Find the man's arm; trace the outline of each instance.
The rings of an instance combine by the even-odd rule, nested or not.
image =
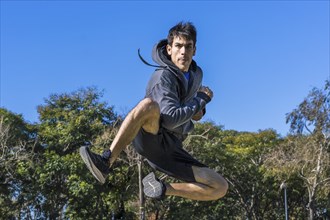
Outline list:
[[[180,98],[178,94],[177,88],[168,82],[164,82],[158,84],[154,86],[152,93],[152,98],[159,103],[162,117],[162,123],[164,127],[169,129],[173,129],[183,124],[192,119],[193,116],[200,111],[205,108],[205,106],[211,99],[203,89],[198,93],[196,97],[189,102],[182,105],[180,102]]]
[[[201,120],[202,118],[206,113],[206,107],[203,108],[203,109],[199,111],[194,115],[193,114],[192,120],[197,121]],[[199,89],[198,93],[199,92],[205,93],[205,95],[209,96],[211,100],[213,97],[213,91],[207,87],[203,86]]]

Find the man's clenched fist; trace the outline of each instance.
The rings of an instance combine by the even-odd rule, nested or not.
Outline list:
[[[205,86],[201,86],[199,90],[199,92],[202,92],[209,96],[211,100],[213,97],[213,92],[209,87]]]
[[[201,98],[202,99],[207,103],[209,103],[213,97],[213,93],[211,89],[205,86],[201,86],[197,93],[197,97]]]

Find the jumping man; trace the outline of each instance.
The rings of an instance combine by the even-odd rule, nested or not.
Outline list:
[[[99,182],[104,183],[110,172],[110,168],[124,148],[132,142],[136,151],[144,157],[153,168],[182,181],[178,183],[166,183],[156,178],[154,173],[150,173],[143,179],[144,191],[145,195],[151,198],[162,198],[169,195],[182,197],[195,200],[217,200],[225,195],[229,185],[223,177],[194,158],[183,149],[182,143],[194,126],[192,120],[200,120],[205,113],[205,107],[213,97],[212,89],[202,86],[203,72],[193,59],[196,51],[196,30],[191,22],[186,23],[180,22],[169,30],[167,38],[155,45],[152,52],[152,58],[159,66],[152,75],[147,86],[145,98],[134,107],[126,117],[122,124],[109,149],[105,151],[100,155],[94,153],[87,147],[80,147],[80,154],[90,171]]]

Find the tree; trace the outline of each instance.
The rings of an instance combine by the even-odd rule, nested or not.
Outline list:
[[[224,136],[223,142],[226,146],[226,150],[227,160],[225,164],[226,172],[224,173],[230,185],[231,191],[236,208],[239,207],[241,211],[238,216],[243,219],[276,219],[280,218],[280,215],[272,210],[279,205],[276,203],[278,195],[277,191],[278,187],[278,182],[271,176],[265,175],[264,163],[266,153],[272,150],[280,140],[276,132],[272,130],[264,130],[257,133],[249,132],[228,132],[228,136]]]
[[[106,103],[99,101],[103,94],[94,88],[88,88],[69,93],[52,95],[38,108],[40,123],[32,126],[24,121],[21,115],[17,115],[5,110],[0,110],[0,138],[1,150],[0,167],[2,171],[0,175],[0,209],[1,217],[8,219],[14,218],[19,219],[102,219],[119,218],[133,219],[137,210],[137,170],[135,165],[137,160],[136,154],[131,147],[127,148],[117,161],[113,171],[109,178],[108,184],[100,185],[88,171],[77,150],[80,146],[88,144],[97,152],[101,152],[110,146],[121,120]]]
[[[113,111],[113,107],[108,107],[106,102],[100,102],[100,98],[103,96],[103,92],[99,92],[94,88],[89,88],[76,91],[69,94],[54,94],[50,95],[50,98],[45,100],[45,105],[38,106],[39,119],[41,123],[40,125],[39,134],[41,139],[40,141],[49,149],[55,150],[60,154],[70,153],[76,150],[78,146],[89,144],[99,135],[101,135],[104,130],[105,126],[112,126],[116,121],[116,116]]]
[[[261,131],[257,133],[230,131],[223,130],[221,126],[217,126],[212,123],[207,122],[205,123],[197,123],[194,132],[184,141],[184,147],[193,155],[202,162],[223,175],[230,183],[228,194],[222,199],[215,201],[202,202],[189,200],[176,197],[170,197],[161,203],[148,203],[147,207],[149,212],[154,214],[152,219],[188,219],[197,220],[224,219],[278,219],[284,216],[279,214],[276,210],[278,198],[278,191],[279,183],[275,181],[273,177],[264,175],[265,171],[263,167],[264,155],[274,147],[278,143],[279,139],[275,131],[271,130]],[[167,182],[176,181],[167,177]]]
[[[1,171],[0,176],[0,212],[4,218],[8,219],[12,218],[29,217],[31,205],[33,203],[33,199],[26,193],[29,189],[30,193],[35,188],[30,173],[37,159],[38,155],[37,156],[38,147],[35,141],[36,134],[35,131],[35,127],[26,123],[21,115],[15,114],[5,109],[1,108],[0,111],[0,167]]]
[[[94,151],[100,152],[109,147],[116,133],[121,120],[106,103],[100,101],[103,94],[94,88],[86,88],[71,93],[53,94],[38,108],[40,124],[27,124],[22,116],[0,108],[0,187],[0,209],[1,217],[9,219],[138,219],[138,194],[137,155],[131,146],[125,149],[116,162],[106,185],[99,185],[92,175],[88,172],[79,155],[78,148],[82,145],[90,144]],[[280,183],[285,179],[288,185],[290,216],[294,219],[306,219],[305,205],[309,206],[310,216],[319,216],[321,208],[329,208],[329,126],[329,81],[324,90],[314,89],[299,107],[286,117],[291,124],[292,134],[281,139],[273,129],[255,132],[242,132],[227,130],[210,122],[196,123],[194,132],[190,134],[184,143],[184,147],[199,160],[220,173],[227,179],[230,185],[228,194],[224,198],[217,201],[203,202],[189,200],[176,197],[168,197],[165,201],[159,202],[147,199],[146,208],[148,219],[208,219],[279,219],[284,217],[284,213],[278,211],[282,209],[282,200],[279,188]],[[144,166],[144,174],[151,171],[150,167]],[[168,177],[166,181],[178,181]]]
[[[100,185],[88,171],[85,165],[79,156],[78,149],[83,145],[91,145],[93,151],[100,152],[109,147],[120,123],[121,119],[113,112],[113,108],[108,106],[106,102],[100,102],[103,92],[99,92],[94,88],[88,88],[69,93],[51,95],[50,98],[45,100],[45,104],[38,107],[40,122],[38,134],[41,143],[45,150],[41,163],[36,169],[36,174],[43,200],[40,205],[45,214],[49,218],[59,218],[63,217],[75,219],[84,219],[88,218],[99,219],[108,219],[114,216],[119,219],[121,218],[130,218],[134,213],[134,207],[129,204],[137,198],[137,180],[136,167],[132,165],[134,160],[129,154],[129,149],[125,152],[128,154],[122,154],[109,178],[108,184]]]
[[[330,190],[328,189],[330,184],[330,96],[330,82],[326,81],[324,89],[320,89],[314,88],[297,108],[287,115],[287,121],[290,125],[292,134],[286,138],[286,141],[275,150],[270,156],[268,160],[268,164],[275,173],[280,173],[287,178],[291,175],[298,174],[303,181],[308,193],[308,198],[307,209],[310,211],[308,215],[310,220],[314,219],[317,215],[318,206],[316,202],[323,200],[317,196],[319,192],[329,196]],[[281,172],[282,168],[286,172]]]

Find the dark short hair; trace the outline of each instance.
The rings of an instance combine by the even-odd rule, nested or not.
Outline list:
[[[194,44],[194,46],[196,45],[197,37],[197,32],[195,26],[190,22],[180,22],[174,26],[170,29],[168,34],[167,39],[169,45],[172,45],[174,37],[183,37],[187,40],[192,40]]]

